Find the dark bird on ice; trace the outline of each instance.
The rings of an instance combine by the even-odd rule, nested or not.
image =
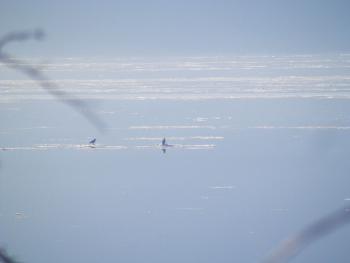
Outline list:
[[[90,143],[88,144],[95,145],[96,139],[95,137],[94,139],[89,142]]]

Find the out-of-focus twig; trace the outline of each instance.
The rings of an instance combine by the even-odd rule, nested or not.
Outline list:
[[[35,81],[37,81],[40,86],[59,100],[73,108],[75,110],[81,113],[89,122],[95,126],[98,130],[103,131],[106,126],[104,122],[95,114],[85,102],[80,99],[75,97],[70,94],[60,90],[58,86],[50,81],[42,72],[39,68],[29,65],[18,59],[17,59],[3,51],[4,46],[12,42],[19,42],[31,39],[41,40],[45,35],[42,30],[33,30],[35,31],[30,31],[12,32],[0,38],[0,62],[25,74]]]
[[[350,206],[347,206],[319,219],[305,228],[299,233],[283,241],[262,263],[280,263],[287,262],[293,258],[309,245],[314,242],[339,228],[349,223],[350,223]]]
[[[0,250],[0,262],[7,263],[19,263],[16,261],[7,254],[5,250],[1,249]]]

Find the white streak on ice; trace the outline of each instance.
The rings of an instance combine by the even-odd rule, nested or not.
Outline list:
[[[221,136],[191,136],[189,137],[168,137],[166,138],[170,141],[177,141],[194,140],[222,140],[225,138]],[[160,141],[164,138],[162,137],[128,137],[130,138],[126,138],[123,140],[130,141]]]
[[[190,125],[155,125],[153,126],[130,126],[129,129],[132,130],[160,130],[177,129],[216,129],[216,127],[214,126],[208,126]]]
[[[249,127],[249,129],[302,129],[310,130],[315,129],[326,129],[345,130],[349,130],[350,128],[350,126],[255,126],[253,127]]]
[[[209,187],[210,189],[217,190],[231,190],[235,188],[235,186],[231,185],[227,185],[229,186],[213,186]]]

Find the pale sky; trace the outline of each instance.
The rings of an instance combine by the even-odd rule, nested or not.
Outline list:
[[[35,1],[0,0],[0,35],[12,30],[43,28],[48,34],[46,41],[40,44],[20,44],[11,48],[21,55],[28,55],[59,56],[152,56],[193,55],[260,54],[341,53],[350,51],[350,2],[346,0],[221,0],[216,1],[204,0],[182,0],[172,1],[158,0],[142,1],[130,0],[126,1],[110,0],[96,1],[82,0],[72,1],[68,0],[54,1],[39,0]]]

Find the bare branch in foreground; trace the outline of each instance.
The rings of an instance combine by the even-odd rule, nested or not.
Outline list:
[[[53,83],[43,74],[41,70],[33,66],[29,65],[18,59],[16,59],[3,51],[3,47],[9,43],[14,42],[20,42],[25,41],[31,39],[41,40],[44,36],[44,32],[40,30],[35,30],[33,31],[28,31],[12,32],[0,38],[0,62],[4,63],[5,65],[23,73],[29,77],[34,80],[44,89],[49,93],[81,114],[93,125],[99,130],[102,131],[106,126],[104,122],[96,115],[84,101],[69,94],[59,89],[59,87]]]
[[[7,263],[18,263],[18,262],[14,260],[14,259],[7,255],[6,251],[2,249],[0,249],[0,262]]]
[[[320,239],[341,227],[349,223],[350,223],[350,206],[346,206],[346,207],[338,210],[326,216],[319,219],[305,228],[299,233],[291,237],[280,243],[280,244],[262,263],[281,263],[289,261],[297,255],[310,244]]]

